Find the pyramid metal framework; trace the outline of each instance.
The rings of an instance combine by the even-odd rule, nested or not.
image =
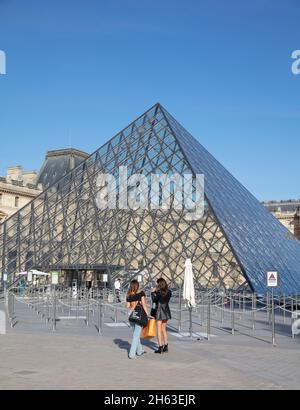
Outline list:
[[[118,266],[137,275],[142,274],[145,284],[163,276],[174,286],[182,282],[186,257],[192,259],[196,286],[204,290],[212,289],[249,290],[259,293],[266,293],[266,271],[275,270],[280,273],[280,285],[278,292],[296,294],[300,291],[300,243],[210,154],[160,105],[156,104],[130,125],[119,133],[59,181],[6,221],[0,227],[0,272],[7,273],[12,277],[15,273],[35,267],[45,270],[51,270],[64,266],[100,265],[106,266],[114,276],[114,267]],[[99,209],[96,200],[100,188],[96,185],[98,176],[105,172],[117,176],[121,165],[127,166],[129,176],[138,173],[148,176],[152,174],[205,174],[205,216],[193,221],[187,221],[185,209]]]

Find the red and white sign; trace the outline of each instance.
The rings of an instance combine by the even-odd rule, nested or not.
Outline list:
[[[278,272],[267,272],[267,286],[272,288],[273,287],[278,287]]]

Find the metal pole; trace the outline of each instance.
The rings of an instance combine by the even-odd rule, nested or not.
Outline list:
[[[14,320],[15,314],[15,295],[13,292],[12,297],[12,316]]]
[[[37,291],[37,314],[39,317],[40,309],[40,299],[39,288]]]
[[[181,330],[182,313],[182,301],[181,297],[182,289],[182,284],[180,284],[179,291],[179,301],[178,310],[179,308],[178,317],[178,331],[180,334]]]
[[[189,310],[189,327],[190,337],[192,340],[193,335],[192,322],[192,308],[190,305]]]
[[[221,305],[221,321],[222,325],[224,322],[224,311],[225,307],[224,300],[225,302],[224,294],[222,294]]]
[[[89,326],[89,294],[87,294],[87,305],[86,320],[86,325]]]
[[[274,298],[274,290],[272,287],[272,342],[273,346],[276,346],[275,333],[275,315]]]
[[[204,324],[205,316],[205,309],[204,311],[205,307],[204,308],[205,304],[205,296],[202,292],[201,298],[202,302],[201,311],[201,326],[205,325]]]
[[[100,334],[104,333],[102,331],[102,303],[99,299],[99,305],[98,320],[98,333]]]
[[[253,293],[252,296],[252,329],[255,330],[255,302],[256,304],[255,297],[255,293]]]
[[[284,293],[283,298],[283,322],[285,325],[286,321],[286,296]]]
[[[114,308],[114,322],[117,323],[118,317],[118,313],[116,305]]]
[[[48,323],[50,319],[50,307],[49,294],[47,294],[47,313],[46,322]]]
[[[293,340],[295,337],[293,326],[294,322],[294,309],[293,296],[291,296],[291,320],[292,336]]]
[[[270,307],[271,303],[270,299],[270,295],[271,294],[267,293],[267,317],[268,315],[267,319],[269,324],[271,324],[271,315],[272,311]]]
[[[53,331],[56,331],[56,285],[54,285],[54,290],[53,307]]]
[[[234,307],[234,302],[233,295],[231,292],[230,297],[230,301],[231,317],[231,321],[232,335],[236,334],[235,333],[235,324]]]
[[[207,316],[207,338],[208,342],[210,340],[211,326],[211,297],[209,294],[208,299]]]
[[[78,291],[76,296],[77,298],[77,310],[76,315],[78,321],[79,318],[79,306],[80,308],[79,303],[79,293]]]

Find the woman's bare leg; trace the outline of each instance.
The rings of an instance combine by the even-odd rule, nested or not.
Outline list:
[[[161,346],[162,346],[162,322],[163,321],[159,320],[157,322],[157,335],[158,345]]]
[[[162,324],[162,330],[164,342],[164,345],[168,345],[168,341],[167,326],[167,321],[163,321]]]

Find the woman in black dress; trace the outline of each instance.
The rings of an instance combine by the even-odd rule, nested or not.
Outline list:
[[[153,305],[151,316],[155,317],[157,325],[157,329],[158,349],[154,352],[160,354],[163,352],[168,352],[168,344],[167,323],[171,318],[171,314],[169,304],[172,294],[168,287],[167,283],[164,278],[157,279],[157,286],[154,290],[153,288],[151,293]],[[162,342],[163,342],[164,340],[164,346]]]

